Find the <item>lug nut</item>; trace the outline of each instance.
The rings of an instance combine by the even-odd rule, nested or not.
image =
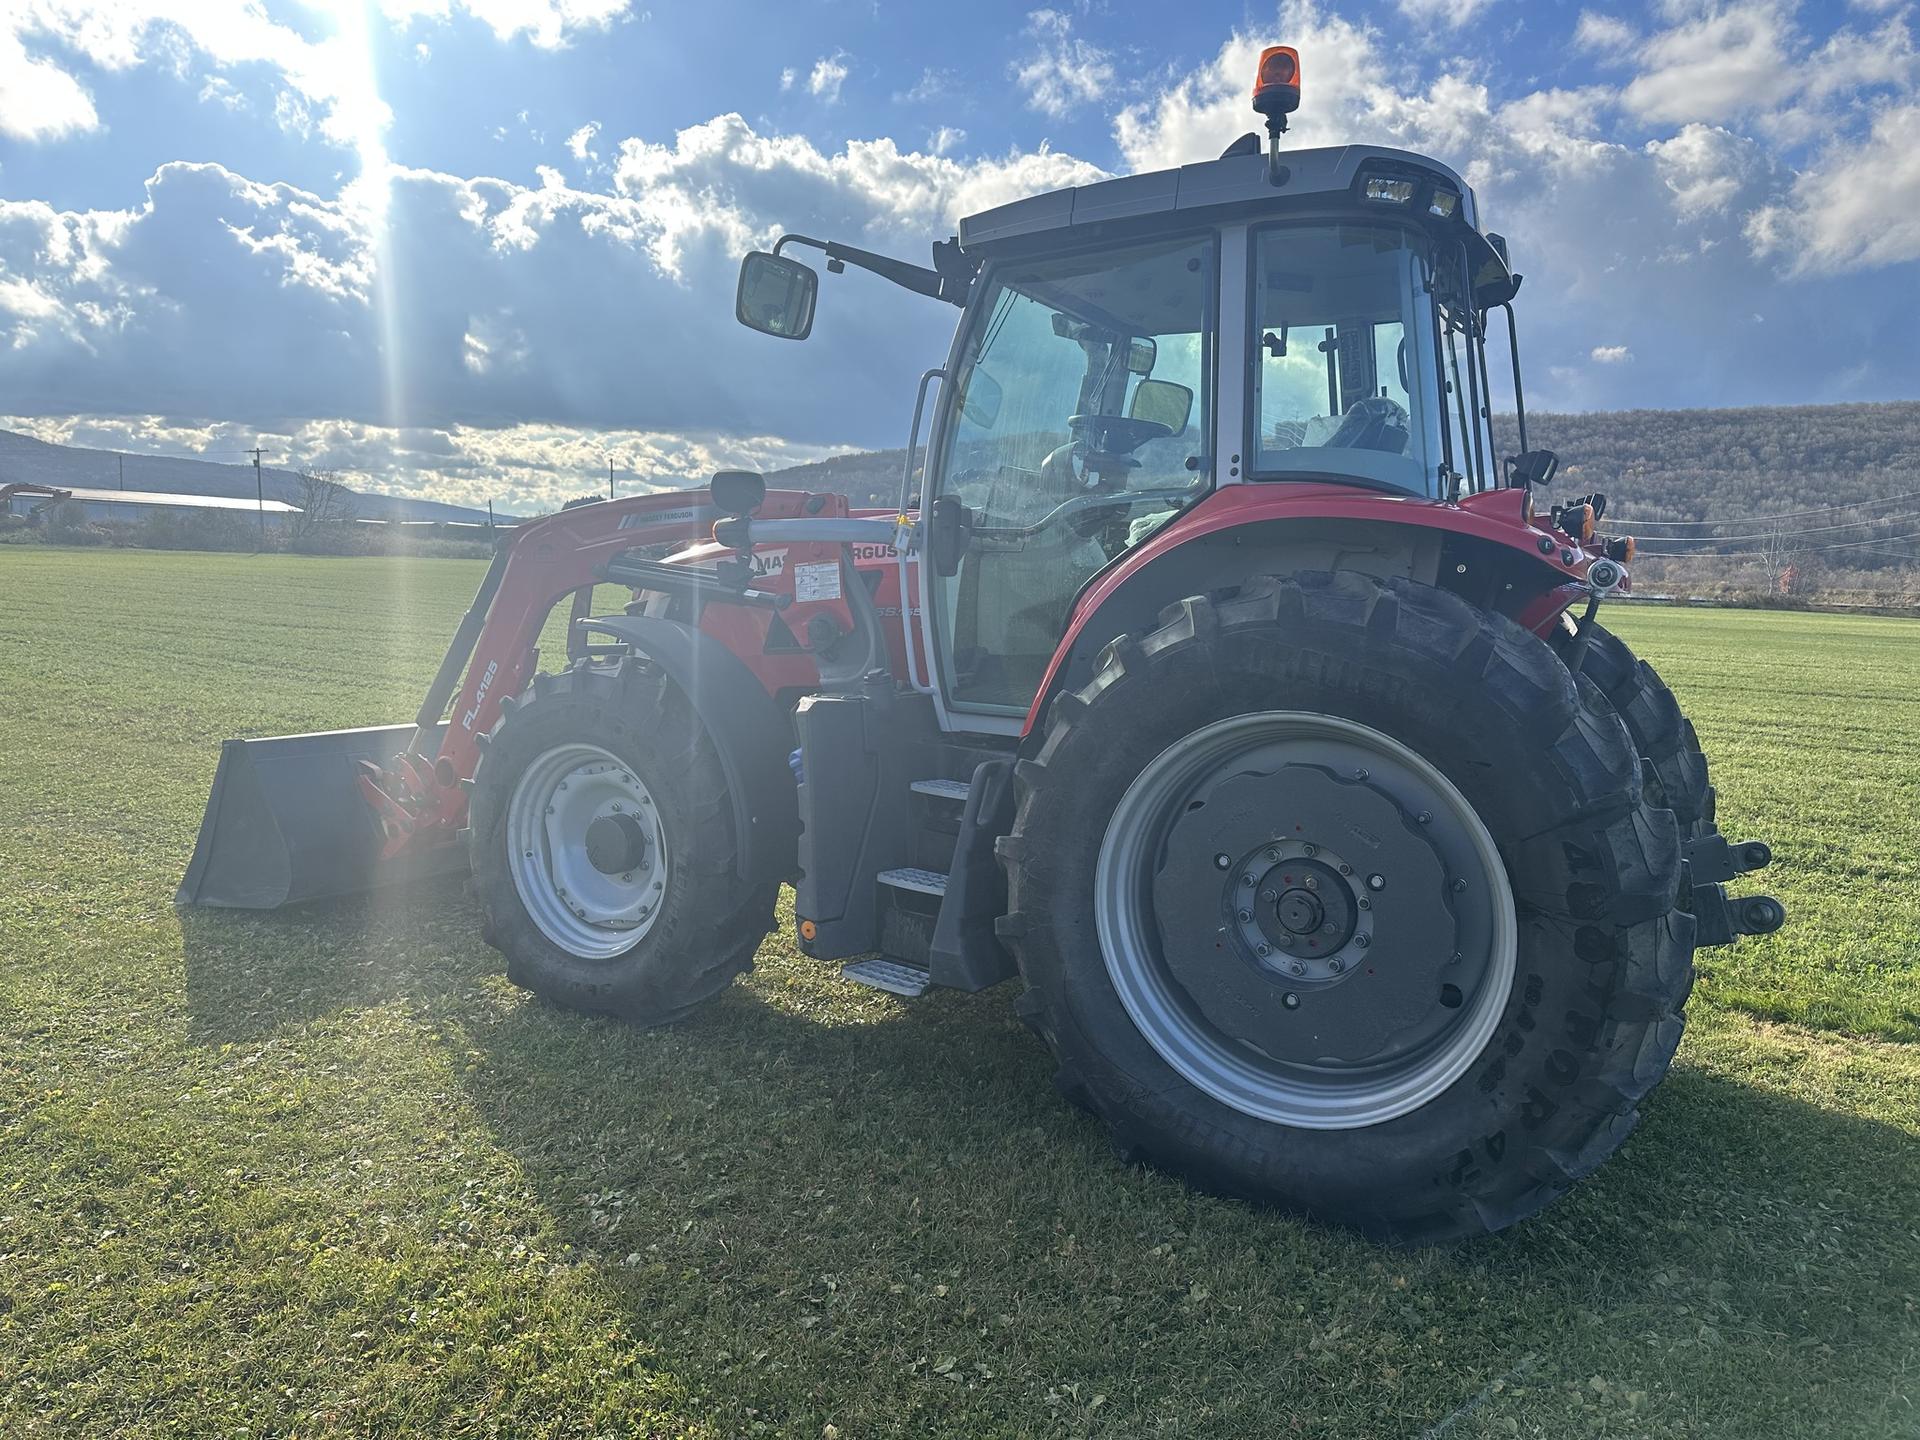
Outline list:
[[[1304,976],[1306,973],[1306,967],[1303,962],[1296,960],[1288,966],[1289,972],[1296,976]]]
[[[1329,959],[1328,965],[1331,972],[1336,974],[1341,973],[1344,969],[1344,962],[1336,956]]]
[[[1338,867],[1339,873],[1344,876],[1352,874],[1352,866],[1343,861]]]
[[[1281,851],[1276,847],[1267,849],[1267,858],[1273,862],[1278,862],[1281,858]]]
[[[1214,858],[1214,862],[1217,868],[1224,870],[1230,867],[1231,863],[1230,856],[1224,853],[1217,853]]]
[[[1252,886],[1256,884],[1256,877],[1250,873],[1242,877],[1242,883],[1248,886]]]
[[[1311,891],[1317,889],[1317,881],[1316,877],[1310,875],[1303,878],[1303,886]]]
[[[1365,768],[1358,768],[1354,773],[1354,778],[1360,781],[1364,781],[1368,779],[1370,774],[1369,770]]]
[[[1374,873],[1367,878],[1367,884],[1370,889],[1377,892],[1383,890],[1386,885],[1386,879],[1382,874]]]
[[[1304,854],[1309,858],[1315,857],[1318,852],[1317,846],[1311,843],[1309,843],[1304,846]]]
[[[1256,945],[1256,952],[1260,957],[1265,957],[1271,954],[1271,946],[1263,942]]]
[[[1453,882],[1453,889],[1457,892],[1464,892],[1467,888],[1467,881],[1463,878],[1456,878]]]
[[[1418,824],[1425,825],[1430,824],[1433,818],[1431,812],[1425,811],[1421,811],[1417,817]]]
[[[1371,900],[1364,896],[1357,898],[1357,905],[1359,909],[1364,911],[1371,909]]]
[[[1283,996],[1283,1007],[1290,1009],[1297,1009],[1301,1003],[1299,997],[1296,993],[1290,992],[1286,992]]]
[[[1237,913],[1237,919],[1242,923],[1247,923],[1251,921],[1253,917],[1251,911],[1247,909],[1240,909]]]
[[[1354,937],[1354,943],[1360,948],[1368,948],[1371,943],[1370,935],[1362,931]]]
[[[1271,903],[1277,901],[1277,892],[1270,888],[1260,892],[1260,900]]]

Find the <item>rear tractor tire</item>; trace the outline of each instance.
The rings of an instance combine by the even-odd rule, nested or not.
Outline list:
[[[1691,974],[1693,918],[1675,906],[1682,864],[1675,818],[1643,796],[1635,745],[1599,687],[1574,679],[1544,641],[1432,586],[1308,571],[1170,607],[1153,633],[1111,644],[1088,685],[1055,699],[1038,753],[1020,766],[1016,822],[999,847],[1010,890],[1002,931],[1030,987],[1020,1006],[1056,1054],[1059,1086],[1105,1122],[1122,1156],[1153,1162],[1211,1190],[1265,1201],[1400,1241],[1433,1242],[1497,1230],[1537,1211],[1608,1157],[1636,1125],[1636,1105],[1663,1076],[1679,1040]]]
[[[504,714],[489,740],[471,795],[472,869],[487,941],[506,955],[508,979],[558,1004],[649,1025],[670,1023],[712,997],[748,968],[762,938],[772,926],[775,885],[750,886],[737,876],[731,802],[714,743],[683,691],[643,658],[579,665],[559,675],[545,675]]]

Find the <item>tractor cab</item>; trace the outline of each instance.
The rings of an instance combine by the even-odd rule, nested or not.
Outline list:
[[[1018,732],[1042,687],[1082,589],[1187,513],[1236,487],[1310,482],[1446,504],[1508,483],[1497,461],[1485,327],[1490,312],[1501,310],[1523,453],[1524,423],[1510,302],[1518,286],[1500,237],[1482,234],[1474,195],[1451,168],[1409,152],[1359,145],[1280,152],[1248,134],[1213,161],[1040,194],[961,219],[955,239],[935,246],[931,270],[797,235],[744,261],[736,314],[747,326],[783,338],[804,338],[813,326],[818,279],[787,251],[816,245],[836,272],[851,263],[963,308],[932,412],[924,477],[904,480],[899,505],[920,515],[922,611],[935,691],[947,728]]]

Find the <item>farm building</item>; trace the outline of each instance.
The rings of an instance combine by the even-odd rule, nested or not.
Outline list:
[[[234,512],[251,518],[263,513],[269,528],[284,526],[300,508],[283,501],[143,491],[129,491],[59,486],[70,498],[70,502],[80,506],[89,524],[129,526],[141,523],[156,513],[182,514],[195,511]],[[48,487],[5,487],[0,487],[0,497],[4,497],[5,513],[25,516],[52,505],[69,503],[49,494]]]

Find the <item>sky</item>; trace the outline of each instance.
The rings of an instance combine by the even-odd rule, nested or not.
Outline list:
[[[1257,122],[1245,103],[1259,49],[1287,42],[1303,54],[1295,143],[1381,142],[1427,152],[1464,173],[1527,280],[1518,303],[1530,409],[1596,410],[1920,398],[1920,17],[1906,0],[1659,0],[1608,6],[1538,0],[1286,0],[1277,4],[929,4],[900,0],[5,0],[0,6],[0,424],[54,441],[224,459],[257,442],[288,463],[397,493],[531,510],[603,485],[609,459],[628,488],[904,443],[918,373],[942,360],[957,312],[856,272],[823,278],[819,315],[806,348],[749,334],[731,316],[738,256],[791,229],[921,260],[962,214],[1041,190],[1210,158]]]

